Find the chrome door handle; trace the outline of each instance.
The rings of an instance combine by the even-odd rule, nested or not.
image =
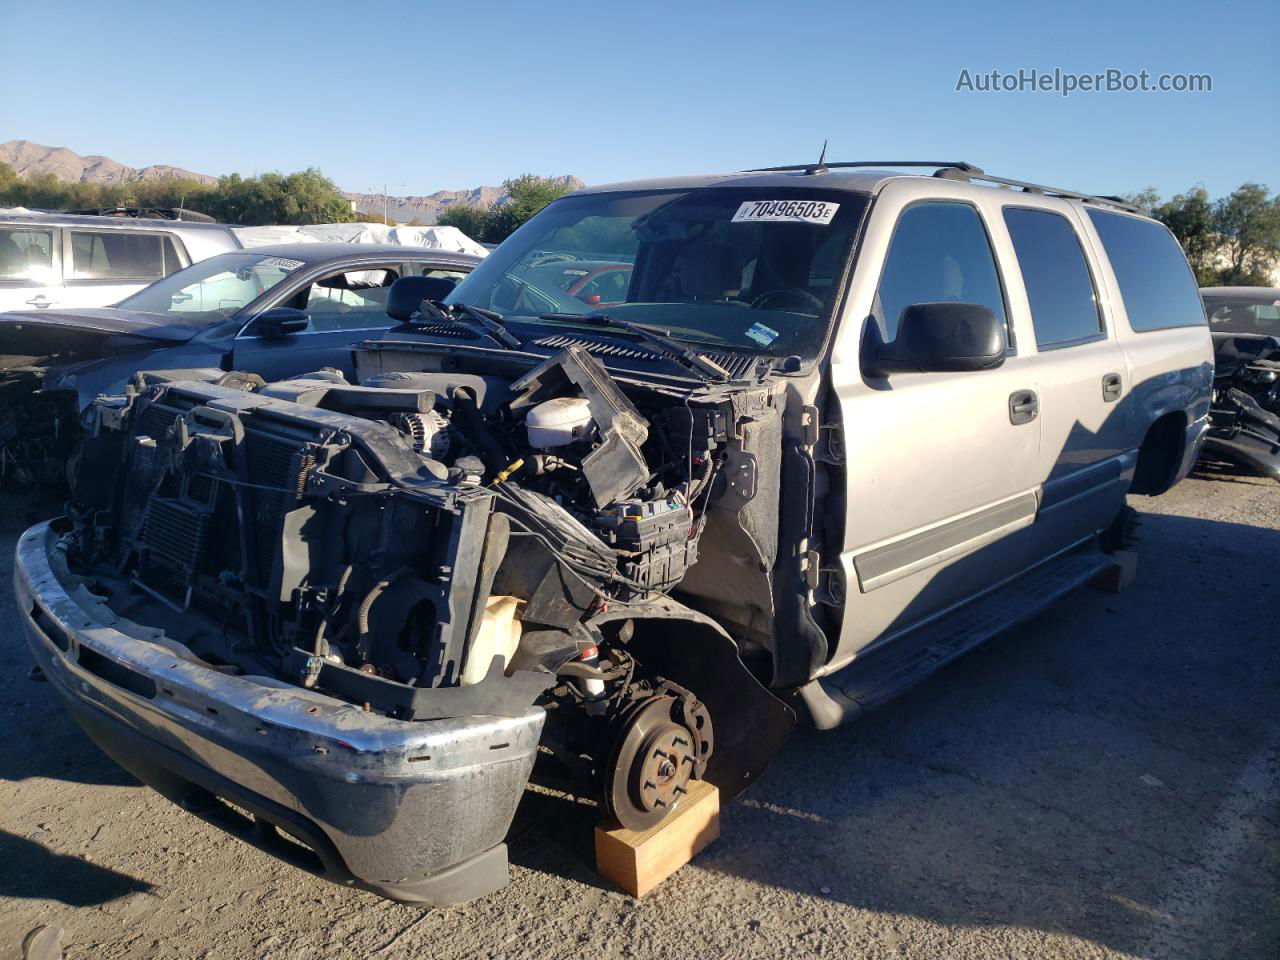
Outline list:
[[[46,308],[56,302],[43,294],[40,294],[24,302],[27,304],[39,308]]]
[[[1025,424],[1034,421],[1038,415],[1038,398],[1036,392],[1029,390],[1020,390],[1011,394],[1008,402],[1010,422],[1015,425]]]

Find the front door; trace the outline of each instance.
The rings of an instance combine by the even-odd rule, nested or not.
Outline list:
[[[829,664],[833,670],[871,644],[884,641],[1015,574],[1027,561],[1029,529],[1035,519],[1040,430],[1035,358],[1017,350],[1019,330],[1013,330],[988,221],[998,208],[966,198],[948,198],[946,186],[900,181],[884,187],[868,223],[846,317],[867,316],[885,342],[893,340],[902,311],[916,303],[953,301],[982,304],[1005,322],[1010,348],[1002,366],[983,371],[895,373],[881,379],[865,374],[859,362],[857,321],[838,341],[832,372],[848,475],[841,568],[845,581],[842,636]]]
[[[332,272],[312,281],[271,306],[293,307],[307,313],[309,323],[304,330],[273,338],[262,337],[256,321],[249,322],[234,342],[232,366],[235,370],[257,373],[268,381],[329,367],[339,369],[350,378],[354,376],[353,347],[361,341],[375,336],[393,324],[385,312],[388,290],[399,275],[399,264],[378,264]]]

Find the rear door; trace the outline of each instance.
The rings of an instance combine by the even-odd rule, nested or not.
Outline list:
[[[1026,541],[1016,533],[1029,529],[1035,517],[1041,421],[1033,414],[1038,388],[1034,358],[1021,349],[1024,333],[1010,319],[1000,266],[1012,259],[1003,232],[990,229],[999,207],[983,194],[948,183],[902,179],[885,185],[870,215],[831,368],[848,473],[842,570],[845,583],[842,634],[829,669],[836,669],[868,645],[884,641],[1017,573],[1026,561]],[[901,312],[913,303],[955,301],[981,304],[1006,321],[1010,346],[1004,363],[995,369],[964,372],[896,373],[882,379],[863,374],[860,335],[873,323],[892,341]]]
[[[58,228],[51,226],[20,224],[0,224],[0,310],[21,310],[45,308],[62,305],[61,256],[61,234]]]
[[[1125,356],[1101,301],[1095,267],[1087,257],[1077,208],[1065,201],[1047,200],[1003,206],[1001,224],[1009,236],[1019,270],[1009,272],[1015,310],[1024,311],[1032,332],[1023,347],[1038,354],[1041,419],[1040,478],[1042,485],[1033,559],[1042,559],[1104,528],[1123,505],[1136,460],[1123,421],[1124,399],[1131,385]]]
[[[185,263],[172,236],[159,232],[153,233],[130,228],[104,229],[65,227],[63,231],[63,306],[109,306],[183,267]]]
[[[307,313],[308,324],[305,330],[277,338],[264,338],[257,320],[251,320],[235,340],[232,361],[233,369],[258,373],[269,381],[325,367],[340,369],[349,377],[355,376],[351,350],[355,344],[388,328],[392,322],[385,312],[387,295],[391,285],[400,275],[403,264],[397,261],[350,265],[327,271],[298,287],[293,287],[272,303],[271,307],[291,307]]]

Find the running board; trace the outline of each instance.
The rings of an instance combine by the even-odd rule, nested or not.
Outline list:
[[[830,729],[889,702],[955,659],[993,637],[1035,616],[1056,600],[1101,575],[1114,561],[1091,544],[1086,553],[1076,550],[1040,564],[1032,570],[941,617],[892,640],[832,674],[811,682],[796,692],[800,709],[807,711],[818,729]]]

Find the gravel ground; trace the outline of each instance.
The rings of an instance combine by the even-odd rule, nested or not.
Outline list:
[[[22,936],[42,923],[61,927],[68,958],[640,957],[1093,958],[1276,958],[1280,956],[1280,659],[1274,616],[1280,589],[1280,489],[1259,479],[1193,478],[1162,499],[1134,502],[1143,515],[1138,583],[1120,596],[1080,590],[1025,627],[981,649],[862,724],[827,734],[799,733],[752,791],[724,811],[721,839],[642,903],[609,888],[592,870],[589,816],[566,816],[565,802],[530,792],[511,833],[512,884],[500,894],[461,907],[424,912],[327,885],[231,839],[130,781],[86,741],[43,685],[27,680],[28,661],[6,589],[0,703],[8,744],[0,755],[0,958],[20,957]],[[0,553],[6,566],[31,507],[9,500],[0,517]]]

